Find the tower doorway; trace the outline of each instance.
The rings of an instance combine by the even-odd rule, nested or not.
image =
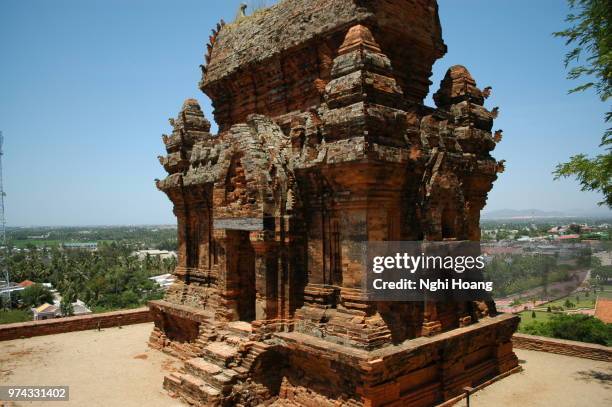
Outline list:
[[[255,299],[256,301],[255,260],[255,252],[249,238],[249,231],[241,230],[227,230],[227,237],[233,242],[229,247],[230,249],[227,254],[228,265],[227,276],[228,284],[235,293],[235,308],[237,319],[241,321],[250,322],[254,320],[256,316]]]

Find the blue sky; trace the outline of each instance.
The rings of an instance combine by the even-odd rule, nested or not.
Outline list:
[[[208,100],[196,87],[210,30],[221,17],[231,22],[240,1],[184,0],[1,0],[0,7],[0,127],[5,137],[4,176],[8,225],[158,224],[175,222],[168,199],[154,187],[153,179],[165,176],[156,158],[164,152],[160,134],[170,132],[167,118],[175,116],[184,99],[194,96],[202,103],[207,117],[213,120]],[[466,65],[480,86],[494,86],[487,107],[499,106],[501,114],[494,127],[504,129],[504,139],[493,154],[508,163],[490,195],[486,210],[535,208],[546,210],[597,210],[598,194],[580,192],[576,181],[553,181],[551,174],[555,164],[578,152],[595,154],[604,127],[603,116],[606,106],[592,93],[566,95],[572,83],[566,80],[562,60],[565,49],[563,41],[550,33],[563,28],[567,10],[565,0],[440,0],[440,15],[448,54],[434,65],[432,92],[436,90],[447,68],[454,64]]]

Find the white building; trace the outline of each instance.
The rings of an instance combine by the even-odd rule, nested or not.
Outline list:
[[[160,250],[154,249],[148,249],[146,250],[141,250],[133,252],[132,255],[137,256],[140,261],[144,260],[147,256],[154,257],[158,257],[163,260],[170,258],[177,258],[177,253],[173,251]]]
[[[175,276],[171,274],[165,274],[157,276],[151,277],[149,279],[155,281],[158,285],[164,289],[166,289],[172,285],[175,281]]]

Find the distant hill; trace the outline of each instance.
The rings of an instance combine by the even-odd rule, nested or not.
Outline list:
[[[482,219],[516,219],[539,218],[587,217],[594,217],[598,218],[605,217],[612,217],[612,211],[605,208],[590,210],[582,210],[578,209],[565,212],[566,211],[548,211],[537,209],[504,209],[489,211],[485,211],[482,215]]]

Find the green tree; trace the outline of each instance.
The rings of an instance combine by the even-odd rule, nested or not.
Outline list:
[[[158,250],[176,251],[178,248],[178,244],[176,239],[166,239],[157,245]]]
[[[139,304],[139,297],[137,294],[130,290],[126,291],[125,291],[121,294],[120,301],[120,306],[128,308],[133,306],[137,304]]]
[[[568,79],[574,80],[585,79],[586,81],[570,90],[570,93],[582,91],[593,88],[603,102],[607,101],[612,94],[612,9],[608,0],[567,0],[572,12],[565,18],[570,27],[562,31],[553,33],[556,37],[565,37],[567,45],[572,47],[565,56],[564,65],[569,68]],[[579,154],[571,157],[569,162],[559,164],[553,173],[556,179],[573,176],[580,182],[582,191],[598,191],[604,195],[604,200],[600,204],[612,208],[612,128],[608,128],[603,135],[600,146],[606,150],[592,159],[583,154]],[[605,122],[610,122],[612,118],[612,111],[608,110],[605,117]]]
[[[162,259],[154,255],[142,260],[131,255],[134,249],[134,244],[123,242],[100,243],[97,251],[93,252],[82,250],[60,250],[56,248],[47,251],[12,253],[6,258],[14,275],[19,275],[19,280],[48,281],[59,291],[64,299],[65,311],[68,311],[68,301],[73,302],[78,298],[94,309],[105,310],[136,307],[144,304],[148,301],[162,298],[163,290],[148,277],[173,270],[176,265],[176,258]],[[95,233],[107,237],[105,233],[111,233],[104,229]],[[169,233],[161,236],[166,240],[170,237]],[[33,232],[23,232],[26,236]]]
[[[22,291],[20,295],[22,303],[24,306],[32,308],[37,307],[45,303],[53,303],[53,295],[49,289],[44,286],[40,284],[33,284]]]
[[[64,316],[70,316],[74,314],[74,311],[72,303],[67,297],[63,297],[60,303],[60,311],[63,317]]]
[[[60,311],[63,316],[70,316],[74,314],[73,304],[77,299],[77,294],[75,289],[70,285],[63,295],[60,304]]]
[[[551,337],[599,344],[608,346],[612,345],[612,324],[606,324],[600,320],[592,316],[580,314],[567,315],[565,314],[554,314],[547,322],[534,321],[521,329],[525,333]]]
[[[16,292],[11,293],[11,295],[6,294],[0,295],[0,308],[3,310],[10,310],[19,307],[19,303],[20,295],[18,291]]]
[[[591,278],[593,279],[597,282],[601,284],[606,284],[608,280],[612,279],[612,266],[601,266],[594,268],[591,272]]]

